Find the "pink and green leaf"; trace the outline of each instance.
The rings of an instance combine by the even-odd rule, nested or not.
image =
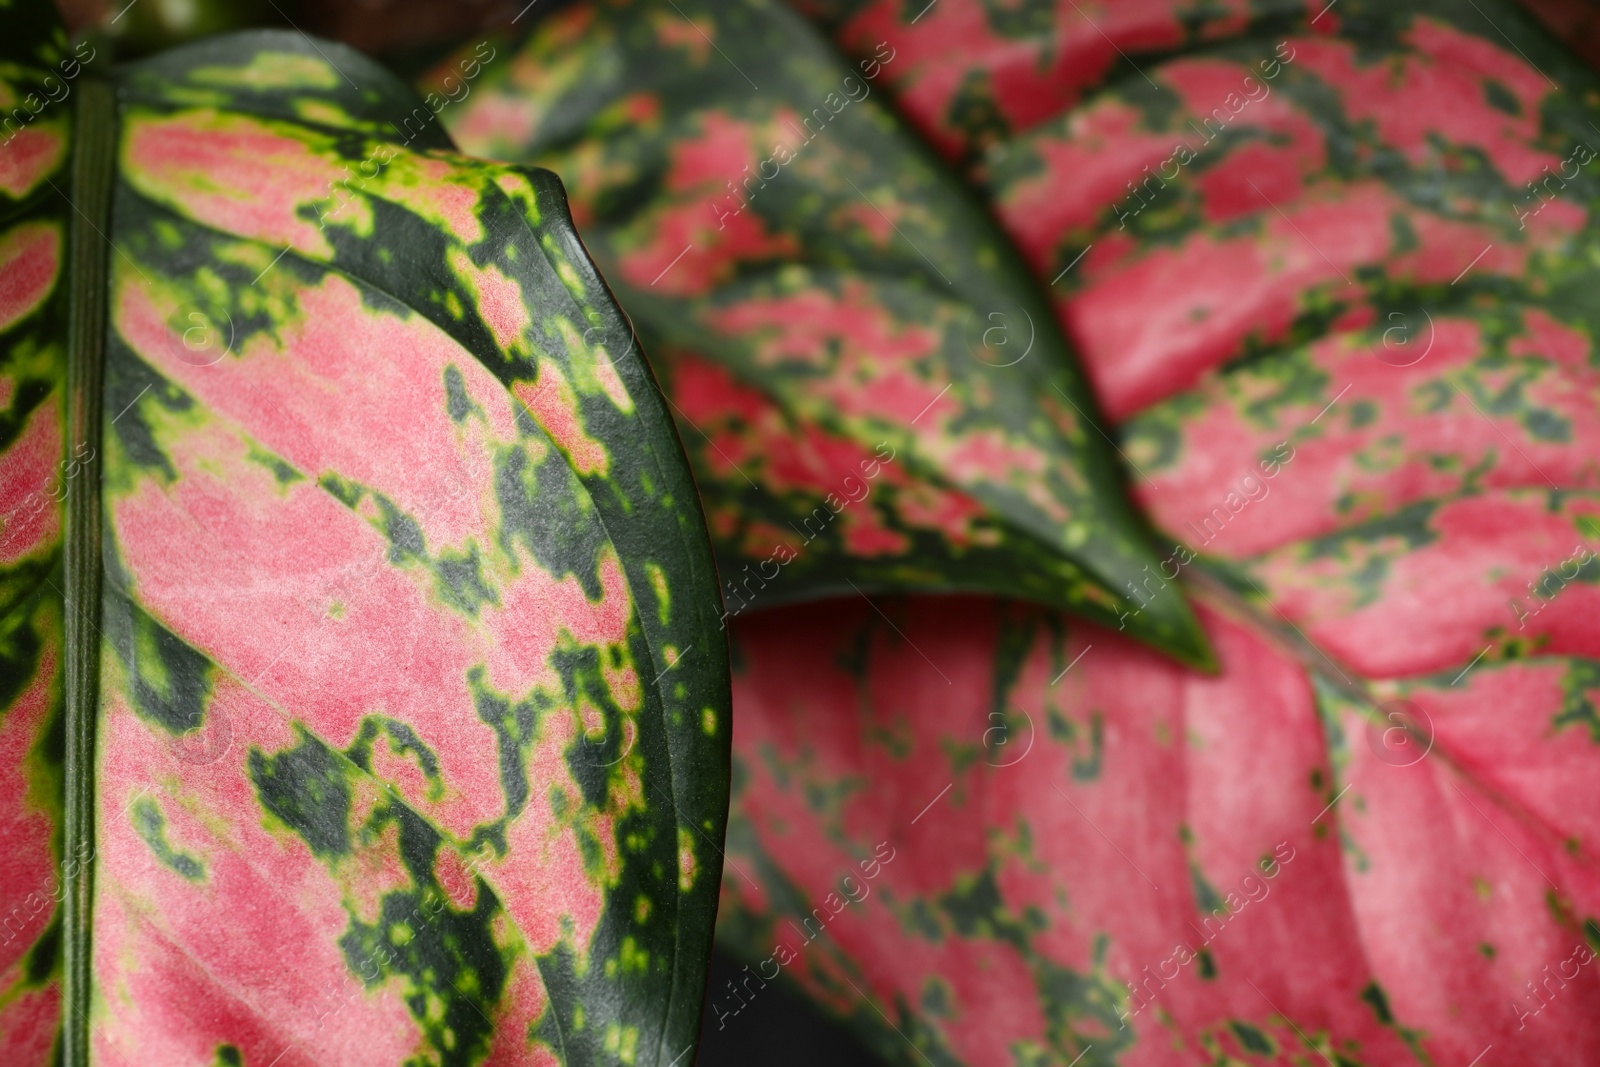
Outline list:
[[[289,33],[213,39],[118,71],[116,114],[60,108],[104,132],[112,204],[84,245],[103,258],[107,284],[72,299],[105,308],[103,412],[80,478],[101,510],[97,612],[84,612],[73,575],[27,600],[21,569],[7,613],[11,658],[28,657],[42,680],[8,700],[6,788],[19,794],[6,846],[33,866],[5,876],[7,912],[59,861],[74,885],[93,884],[88,908],[38,922],[36,961],[15,965],[2,1011],[49,1012],[66,986],[68,1028],[5,1029],[6,1062],[129,1063],[670,1063],[695,1040],[720,868],[729,736],[727,666],[708,539],[671,418],[626,324],[578,240],[554,175],[457,157],[422,101],[356,53]],[[43,306],[2,335],[14,381],[62,379],[70,346]],[[94,625],[83,655],[99,662],[98,683],[52,678],[63,601]],[[9,534],[12,486],[32,477],[30,452],[13,444],[4,459]],[[70,737],[88,715],[93,761],[73,763]],[[79,838],[61,830],[82,794],[94,821]],[[33,451],[72,460],[61,429]],[[17,292],[27,274],[7,267],[0,292]],[[24,563],[48,565],[47,530]],[[48,413],[32,385],[11,394]]]
[[[723,567],[728,614],[787,601],[878,590],[979,590],[1020,594],[1115,625],[1189,663],[1207,663],[1207,653],[1181,596],[1142,611],[1131,589],[1156,562],[1141,522],[1129,508],[1112,446],[1097,424],[1096,404],[1034,281],[990,220],[875,94],[901,57],[891,41],[853,65],[842,64],[801,20],[772,2],[662,8],[618,2],[588,6],[547,19],[442,116],[465,149],[490,157],[538,162],[569,176],[578,219],[663,374],[702,493]]]
[[[1052,292],[1135,474],[1135,494],[1170,547],[1149,597],[1190,584],[1222,673],[1210,679],[1163,662],[1101,627],[990,600],[824,605],[737,624],[735,790],[721,932],[764,979],[785,972],[900,1063],[1583,1063],[1600,1053],[1592,969],[1600,944],[1600,874],[1594,863],[1600,516],[1594,286],[1600,83],[1509,4],[1012,5],[826,4],[839,43],[858,57],[887,37],[912,62],[891,69],[897,105],[988,194],[1007,229],[1043,281],[1076,264]],[[894,855],[862,895],[862,861],[883,843]],[[1174,177],[1142,183],[1172,156],[1180,142],[1194,151]],[[1191,128],[1218,106],[1227,120],[1215,138]],[[713,1013],[739,1011],[741,990],[721,990]]]

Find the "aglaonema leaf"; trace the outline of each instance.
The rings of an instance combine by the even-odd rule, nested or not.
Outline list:
[[[598,4],[548,19],[442,117],[464,148],[481,155],[542,163],[568,176],[575,190],[574,211],[665,378],[723,562],[728,613],[794,600],[888,589],[1001,591],[1040,600],[1115,625],[1187,662],[1205,664],[1209,656],[1181,595],[1148,605],[1138,588],[1159,562],[1126,498],[1112,446],[1096,423],[1096,406],[1036,284],[987,216],[874,95],[886,71],[908,61],[889,41],[874,55],[848,66],[781,4],[742,1],[730,4]],[[459,61],[447,63],[430,85],[461,94]]]
[[[7,1064],[674,1064],[695,1041],[717,892],[727,788],[728,680],[711,548],[669,412],[610,294],[582,248],[553,174],[456,156],[426,102],[355,52],[286,32],[217,38],[110,72],[72,56],[43,3],[6,39],[5,106],[28,109],[0,163],[0,385],[3,630],[0,1056]]]
[[[1163,574],[1193,578],[1220,675],[1185,672],[1095,625],[992,600],[813,606],[737,623],[735,797],[721,931],[759,980],[714,991],[713,1016],[730,1029],[758,981],[793,976],[897,1063],[1582,1064],[1600,1056],[1600,873],[1594,861],[1600,660],[1600,484],[1594,264],[1600,260],[1600,82],[1508,3],[1009,6],[942,0],[933,8],[877,1],[834,12],[840,43],[860,56],[885,37],[917,62],[900,68],[896,102],[983,188],[1042,279],[1076,262],[1056,298],[1139,477],[1136,492],[1173,550]]]

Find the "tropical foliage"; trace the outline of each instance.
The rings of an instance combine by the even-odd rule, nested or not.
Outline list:
[[[1154,610],[1189,590],[1222,670],[1210,679],[1164,660],[1105,627],[998,600],[846,599],[737,621],[735,795],[720,930],[752,966],[711,1002],[722,1027],[779,974],[795,978],[898,1063],[1582,1063],[1600,1050],[1588,965],[1600,946],[1600,889],[1591,855],[1600,526],[1597,465],[1595,152],[1600,84],[1509,4],[1014,5],[811,2],[805,6],[853,63],[883,62],[873,86],[984,196],[1025,258],[1080,355],[1162,547],[1134,593]],[[806,150],[866,195],[835,209],[805,182],[804,162],[761,170],[771,134],[721,118],[749,111],[738,70],[762,80],[768,113],[810,115],[814,102],[771,77],[774,53],[809,54],[785,14],[688,7],[646,15],[622,5],[574,14],[536,33],[499,95],[470,103],[453,125],[467,149],[515,158],[530,144],[582,179],[599,260],[611,273],[702,239],[738,252],[677,264],[717,283],[709,326],[691,305],[672,320],[682,355],[666,378],[679,420],[711,438],[695,466],[724,558],[742,552],[782,447],[743,446],[754,426],[790,427],[792,396],[760,375],[785,361],[814,360],[838,419],[862,391],[846,367],[902,367],[901,334],[867,328],[824,334],[823,302],[779,321],[719,296],[849,248],[879,208],[882,248],[948,275],[962,266],[919,196],[892,203],[872,176],[893,142],[843,125],[870,106],[851,101]],[[657,91],[611,54],[653,26]],[[717,328],[741,326],[767,360],[731,358]],[[881,549],[844,539],[840,549],[871,566]],[[705,205],[718,182],[767,179]],[[692,120],[678,104],[709,97],[725,102]],[[1020,422],[1042,397],[1000,407]],[[793,239],[795,219],[826,235]],[[977,584],[924,580],[922,592]]]
[[[1600,383],[1593,339],[1600,328],[1600,80],[1507,0],[1034,2],[601,0],[469,42],[410,92],[356,54],[292,34],[216,39],[115,73],[116,102],[56,30],[17,35],[5,84],[31,117],[1,164],[0,323],[9,434],[0,439],[4,640],[5,891],[23,936],[0,947],[0,1025],[23,1062],[687,1063],[720,871],[719,937],[749,965],[709,999],[711,1026],[726,1029],[773,982],[796,982],[893,1062],[939,1064],[1582,1064],[1600,1057],[1600,880],[1594,860],[1600,659]],[[733,635],[732,809],[723,839],[730,737],[723,639]],[[565,178],[576,224],[632,319],[619,314],[575,234],[557,181]]]
[[[283,32],[214,39],[108,73],[69,45],[37,3],[5,41],[4,105],[23,114],[0,169],[6,199],[0,241],[0,471],[4,844],[0,1022],[6,1064],[428,1064],[672,1061],[696,1035],[720,866],[727,791],[728,680],[708,539],[670,416],[624,321],[574,233],[557,178],[455,156],[422,99],[359,54]]]

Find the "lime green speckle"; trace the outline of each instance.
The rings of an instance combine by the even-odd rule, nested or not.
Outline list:
[[[613,964],[624,974],[644,974],[648,973],[649,953],[638,946],[632,936],[623,938],[618,959],[607,962],[607,977],[613,977],[615,972]]]
[[[678,832],[679,842],[679,887],[681,892],[689,892],[693,887],[697,872],[697,863],[692,839],[688,831],[681,826]]]
[[[652,906],[649,897],[641,893],[636,900],[634,910],[634,918],[636,923],[642,925],[648,920]]]
[[[158,242],[168,249],[176,249],[181,247],[184,238],[175,225],[166,220],[157,220],[152,228]]]
[[[586,292],[583,280],[570,263],[563,259],[556,263],[557,274],[575,298],[582,300],[585,296]]]
[[[454,319],[461,320],[464,315],[464,308],[457,294],[453,291],[447,291],[445,295],[444,302],[446,310]]]
[[[635,1064],[637,1052],[638,1031],[636,1027],[623,1027],[615,1022],[608,1026],[604,1040],[604,1048],[607,1053],[616,1057],[625,1064]]]
[[[182,83],[168,82],[163,95],[164,100],[168,103],[198,108],[226,108],[235,102],[230,94],[214,89],[203,89]]]
[[[298,98],[293,103],[294,110],[299,116],[309,122],[342,128],[354,125],[352,118],[344,109],[330,102],[314,98]]]
[[[190,76],[194,81],[222,86],[248,88],[259,90],[305,88],[314,89],[334,89],[340,84],[339,75],[327,62],[296,54],[264,51],[256,54],[247,65],[212,66],[196,68]]]
[[[657,612],[660,623],[664,626],[668,624],[670,612],[670,592],[665,573],[661,567],[654,563],[646,563],[645,568],[649,582],[657,600]]]
[[[702,728],[707,736],[715,736],[717,725],[717,718],[714,709],[709,706],[702,709]]]
[[[579,1031],[583,1029],[585,1025],[585,1014],[583,1005],[579,1003],[574,1008],[572,1020],[573,1029]]]
[[[483,993],[476,971],[468,967],[458,972],[452,983],[458,992],[466,996],[470,997]]]

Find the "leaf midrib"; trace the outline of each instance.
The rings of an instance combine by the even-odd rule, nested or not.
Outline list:
[[[106,82],[90,76],[80,87],[71,152],[71,199],[65,279],[68,285],[67,444],[101,440],[101,410],[108,307],[108,251],[118,123],[112,89]],[[95,748],[99,701],[99,632],[101,565],[101,447],[96,447],[75,478],[68,480],[62,560],[63,575],[65,728],[63,850],[66,855],[90,855],[94,844]],[[64,985],[61,1050],[64,1067],[87,1067],[90,1061],[93,869],[86,865],[62,899]]]

